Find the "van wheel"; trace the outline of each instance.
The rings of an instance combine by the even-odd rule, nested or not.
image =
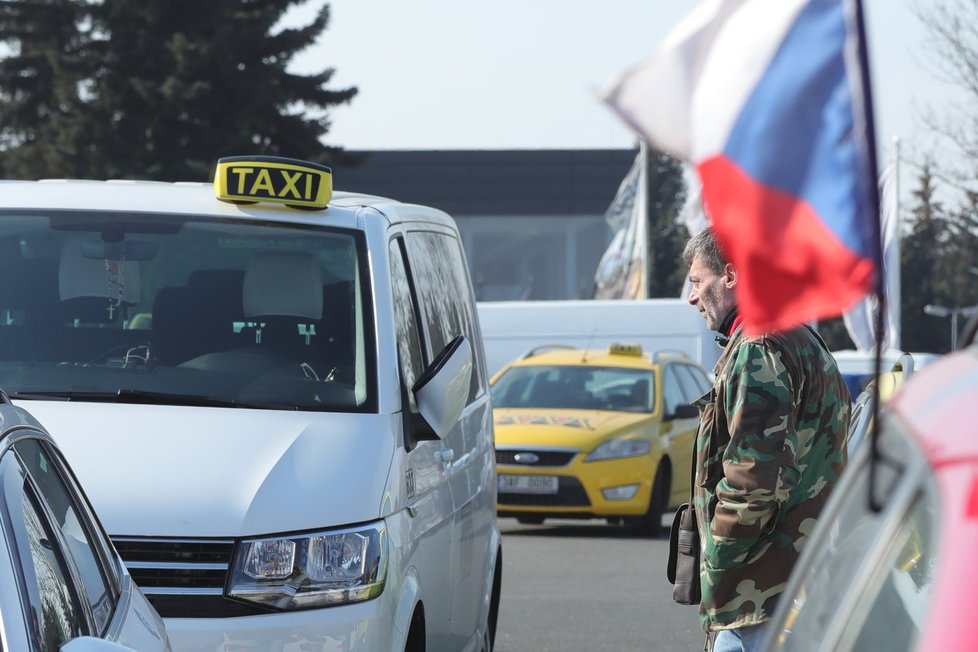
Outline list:
[[[657,537],[663,534],[662,519],[668,503],[671,483],[668,469],[661,464],[657,470],[652,490],[649,507],[645,515],[633,521],[634,532],[639,535]]]
[[[426,648],[426,634],[423,607],[419,604],[416,608],[412,619],[410,628],[405,646],[405,652],[425,652]]]
[[[544,521],[544,517],[534,516],[517,516],[517,522],[521,524],[528,525],[541,525]]]
[[[491,591],[489,607],[486,620],[482,645],[482,652],[492,652],[495,640],[498,621],[499,605],[501,596],[502,550],[498,549],[497,556],[493,577],[493,583]]]
[[[483,638],[482,644],[480,648],[480,652],[492,652],[492,643],[487,629],[484,633]]]

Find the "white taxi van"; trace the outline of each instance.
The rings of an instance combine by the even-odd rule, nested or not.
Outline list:
[[[333,192],[329,168],[271,156],[220,159],[213,183],[42,180],[0,182],[0,385],[45,424],[75,469],[135,581],[165,620],[174,650],[480,650],[492,649],[500,593],[501,543],[496,522],[492,414],[475,303],[457,228],[448,214],[379,197]]]

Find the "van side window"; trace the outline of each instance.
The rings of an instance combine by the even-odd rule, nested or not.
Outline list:
[[[417,309],[413,297],[403,252],[403,241],[399,238],[390,242],[391,282],[396,333],[402,378],[408,398],[410,411],[417,411],[413,394],[410,390],[416,380],[424,369],[418,327]]]
[[[433,359],[447,344],[459,334],[464,334],[472,346],[474,371],[470,389],[469,402],[485,390],[483,353],[476,337],[476,317],[470,281],[459,241],[450,235],[432,232],[412,232],[407,235],[409,260],[422,308],[422,318],[430,343],[429,359]]]

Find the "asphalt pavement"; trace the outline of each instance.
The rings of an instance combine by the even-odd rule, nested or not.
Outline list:
[[[541,526],[525,526],[508,517],[499,520],[503,538],[504,565],[500,611],[495,652],[700,652],[705,638],[700,628],[695,607],[676,604],[671,599],[672,587],[664,577],[669,544],[665,538],[636,537],[624,528],[607,525],[604,521],[547,521]]]

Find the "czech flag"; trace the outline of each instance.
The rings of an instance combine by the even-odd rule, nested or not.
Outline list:
[[[876,287],[880,244],[874,145],[864,50],[860,58],[859,6],[843,0],[707,0],[675,28],[654,56],[629,70],[605,93],[604,100],[648,142],[693,164],[700,176],[704,206],[726,256],[739,272],[738,303],[748,333],[772,332],[839,315]]]

